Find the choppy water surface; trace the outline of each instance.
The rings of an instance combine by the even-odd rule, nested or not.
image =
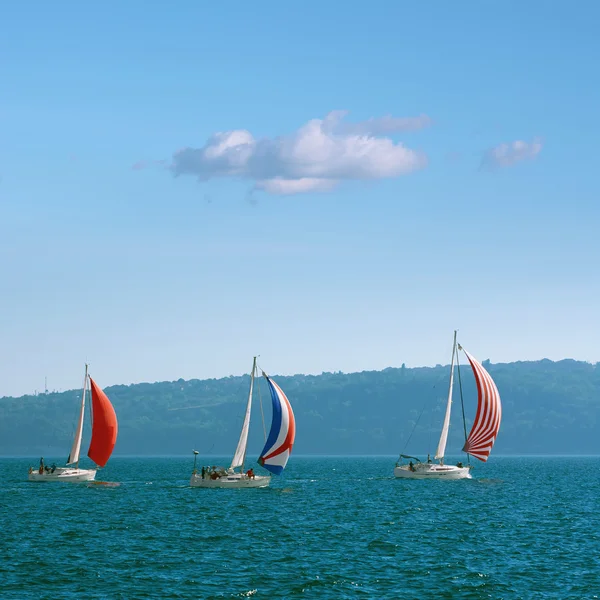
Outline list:
[[[272,488],[260,490],[206,490],[187,487],[192,461],[185,458],[114,458],[98,479],[121,483],[117,487],[68,484],[38,484],[26,482],[28,459],[0,459],[0,598],[253,598],[329,598],[576,599],[600,598],[600,458],[492,458],[487,465],[478,464],[471,481],[403,481],[392,478],[394,458],[292,458],[283,478],[273,478]]]

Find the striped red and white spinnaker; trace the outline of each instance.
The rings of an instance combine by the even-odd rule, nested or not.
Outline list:
[[[472,368],[476,382],[478,393],[478,405],[474,423],[464,446],[463,451],[482,461],[486,462],[498,434],[501,422],[502,412],[501,399],[495,383],[492,378],[482,365],[472,356],[462,348],[458,346],[466,355]]]
[[[434,458],[440,462],[434,464],[428,453],[427,462],[423,462],[414,456],[405,454],[403,449],[394,469],[394,477],[406,479],[437,479],[458,480],[471,478],[470,472],[473,467],[470,463],[470,455],[481,461],[486,462],[497,437],[501,422],[502,410],[499,392],[491,376],[480,363],[457,343],[457,332],[455,330],[451,357],[448,394],[440,438]],[[458,354],[460,350],[464,351],[473,370],[478,392],[478,405],[474,421],[469,436],[467,432],[466,417],[464,408],[462,383],[460,383],[460,394],[465,441],[463,451],[467,453],[467,465],[460,460],[455,465],[445,464],[445,457],[451,419],[454,385],[454,372],[457,368],[459,382],[461,382]],[[402,462],[402,458],[410,460],[408,465]],[[416,428],[418,420],[413,424],[413,433]]]

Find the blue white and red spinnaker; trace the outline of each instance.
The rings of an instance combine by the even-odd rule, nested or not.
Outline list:
[[[270,390],[272,401],[272,419],[271,428],[264,447],[258,460],[259,464],[274,474],[280,475],[287,464],[295,440],[295,420],[291,405],[286,396],[279,386],[264,373],[263,373]]]

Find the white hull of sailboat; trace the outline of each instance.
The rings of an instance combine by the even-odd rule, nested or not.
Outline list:
[[[57,468],[52,472],[44,472],[40,474],[37,470],[30,473],[28,477],[29,481],[42,482],[51,482],[55,481],[72,482],[81,482],[94,481],[96,474],[96,469],[61,468]]]
[[[255,375],[257,370],[256,357],[254,357],[250,380],[250,387],[245,415],[237,447],[231,463],[227,469],[223,466],[202,467],[201,472],[197,472],[197,459],[199,452],[194,450],[194,466],[190,481],[190,487],[231,489],[254,488],[265,488],[270,485],[271,475],[254,475],[254,470],[251,468],[244,472],[250,422]],[[262,373],[268,384],[270,390],[273,407],[271,428],[268,438],[265,431],[265,446],[257,462],[268,471],[280,474],[285,467],[292,449],[295,437],[295,420],[291,405],[281,388],[263,371]]]
[[[249,477],[245,474],[234,473],[223,476],[216,479],[206,478],[203,479],[200,473],[196,473],[191,475],[190,484],[191,487],[213,488],[225,488],[229,489],[250,488],[262,488],[270,486],[271,476],[261,476]]]
[[[100,468],[104,467],[112,454],[117,437],[118,429],[118,423],[114,409],[109,399],[88,373],[88,365],[86,364],[78,421],[74,439],[65,467],[57,467],[53,464],[51,468],[44,464],[43,456],[40,460],[39,468],[29,467],[28,481],[39,482],[90,482],[95,480],[97,469],[82,469],[78,468],[79,462],[85,417],[86,397],[89,390],[90,395],[92,419],[92,434],[88,453],[88,457]]]
[[[459,350],[464,352],[471,366],[478,390],[477,411],[475,420],[468,437],[466,433],[466,423],[463,407],[463,424],[465,432],[465,442],[463,450],[467,455],[486,462],[499,430],[502,412],[502,407],[499,393],[495,383],[484,367],[456,342],[457,331],[454,336],[450,369],[449,388],[445,414],[439,442],[434,456],[441,461],[433,465],[428,456],[428,463],[423,463],[414,457],[401,453],[400,458],[410,459],[411,463],[401,465],[397,463],[393,473],[396,478],[417,479],[469,479],[471,466],[465,467],[462,462],[458,462],[456,466],[442,464],[445,455],[450,425],[453,392],[454,368],[457,363],[460,382],[460,367],[458,359]],[[462,403],[462,385],[461,387],[461,405]],[[417,427],[415,422],[413,430]]]
[[[467,479],[471,478],[470,467],[461,467],[450,465],[430,464],[420,463],[416,465],[412,471],[408,465],[397,466],[394,470],[394,475],[396,478],[419,479],[443,479],[450,480]]]

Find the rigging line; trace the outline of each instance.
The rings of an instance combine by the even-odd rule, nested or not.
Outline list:
[[[82,397],[78,394],[79,390],[76,390],[75,398],[76,396],[78,401],[74,406],[74,415],[71,434],[71,437],[74,438],[78,422],[78,418],[81,408],[79,400]],[[83,386],[81,390],[81,395],[83,395]],[[84,379],[84,387],[86,383],[85,376]],[[70,458],[70,451],[69,456]]]
[[[90,432],[93,430],[94,416],[92,408],[93,408],[92,400],[92,393],[91,378],[88,371],[87,380],[88,385],[86,392],[86,404],[88,408],[88,411],[90,415],[90,424],[89,426]]]
[[[407,440],[402,450],[402,454],[405,452],[406,448],[410,442],[410,441],[423,414],[429,403],[429,399],[426,398],[423,404],[423,407]],[[437,385],[444,379],[440,379],[440,381],[436,382],[432,387],[433,390],[435,390]]]
[[[421,411],[405,444],[400,454],[404,454],[407,447],[410,442],[410,441],[423,414],[427,404],[426,400]]]
[[[257,387],[258,388],[259,402],[261,413],[262,423],[265,442],[267,438],[266,434],[266,430],[264,414],[262,399],[261,388],[260,382],[259,380]]]
[[[258,388],[259,402],[261,414],[263,430],[265,443],[267,439],[265,422],[261,390],[260,382],[259,380],[257,387]],[[256,367],[265,375],[266,375],[265,371],[259,366],[257,361]]]
[[[428,433],[428,446],[427,451],[428,449],[428,455],[430,455],[431,451],[431,439],[433,427],[434,415],[434,411],[432,408],[430,416],[430,425]]]
[[[417,419],[409,436],[400,454],[404,454],[407,447],[410,442],[411,439],[418,424],[425,409],[425,406],[423,406],[422,410]]]
[[[465,413],[464,404],[462,385],[461,373],[460,368],[459,355],[457,351],[457,368],[458,374],[461,403],[463,423],[464,434],[465,440],[465,445],[467,441],[467,434]],[[467,455],[468,464],[470,464],[470,456],[468,452]],[[460,345],[458,345],[458,349],[462,349]]]
[[[94,416],[92,410],[92,396],[91,381],[91,377],[89,372],[89,368],[90,364],[86,361],[86,373],[85,377],[86,393],[86,404],[88,408],[90,415],[90,431],[93,425],[93,418]]]

